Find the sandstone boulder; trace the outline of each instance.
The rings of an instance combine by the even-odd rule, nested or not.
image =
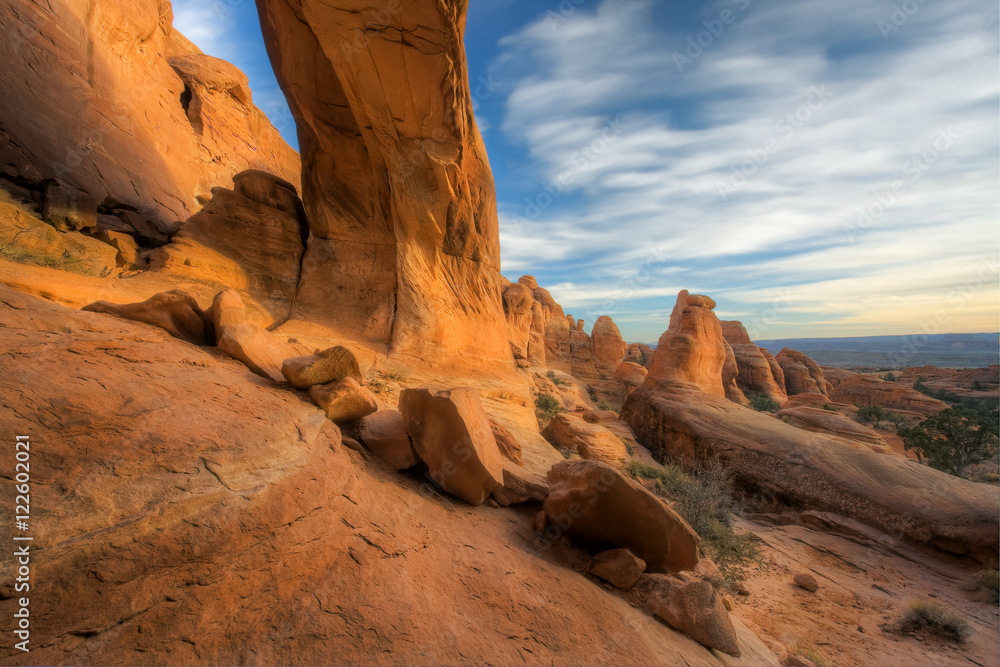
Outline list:
[[[213,326],[217,343],[224,333],[227,327],[246,322],[246,308],[238,292],[234,290],[225,290],[216,295],[209,313]]]
[[[405,420],[399,410],[380,410],[366,417],[361,427],[360,434],[362,442],[378,456],[393,468],[397,470],[402,470],[413,467],[420,460],[412,444],[412,440],[407,432]]]
[[[629,457],[625,444],[616,436],[599,424],[589,423],[577,416],[565,413],[561,413],[554,416],[542,432],[543,437],[565,456],[578,456],[583,459],[600,461],[618,467],[622,467]]]
[[[283,360],[301,353],[299,348],[256,324],[248,323],[228,325],[218,341],[218,348],[245,365],[254,373],[278,383],[284,383],[285,379],[281,371]]]
[[[310,386],[309,391],[309,396],[326,414],[331,421],[338,423],[353,421],[370,415],[379,409],[374,395],[367,389],[363,387],[352,377],[345,377],[337,381],[326,384]]]
[[[92,235],[96,239],[118,250],[116,261],[118,267],[126,271],[134,271],[144,269],[149,265],[146,258],[142,256],[140,248],[131,234],[102,229]]]
[[[646,563],[627,549],[613,549],[599,554],[593,558],[588,568],[588,572],[610,583],[620,589],[626,591],[632,588],[644,572],[646,567]]]
[[[720,596],[709,582],[684,575],[645,575],[641,584],[648,608],[669,625],[682,632],[704,645],[739,658],[741,653],[734,628]]]
[[[364,382],[356,356],[348,349],[342,346],[337,346],[306,356],[287,359],[282,364],[281,373],[288,382],[299,388],[307,389],[315,385],[334,383],[344,378],[350,377],[359,384]]]
[[[106,301],[99,301],[85,306],[82,310],[109,314],[163,328],[175,337],[196,345],[211,345],[214,341],[214,330],[211,319],[200,307],[194,297],[180,289],[158,294],[143,302],[130,304],[117,304]]]
[[[462,388],[446,390],[420,388],[404,390],[400,396],[399,409],[405,421],[416,452],[428,466],[432,479],[446,491],[474,505],[481,505],[496,488],[504,483],[502,458],[476,390]]]
[[[712,311],[716,304],[708,297],[700,295],[690,295],[686,289],[679,293],[677,302],[672,312],[668,330],[661,336],[649,366],[649,378],[654,379],[670,378],[678,382],[685,382],[710,395],[725,396],[726,392],[722,382],[722,373],[726,358],[726,352],[719,322]]]
[[[558,527],[560,532],[581,541],[588,546],[601,551],[616,548],[626,548],[646,562],[648,572],[676,572],[693,569],[698,563],[699,539],[689,525],[660,499],[607,464],[598,461],[568,460],[553,465],[547,476],[550,493],[543,506],[550,523]]]
[[[503,481],[502,485],[494,489],[490,497],[499,505],[505,507],[532,501],[543,501],[549,494],[549,488],[544,478],[506,460],[503,464]]]
[[[796,585],[810,592],[816,592],[820,586],[813,575],[806,573],[801,573],[794,575],[793,580]]]
[[[817,393],[829,396],[830,383],[826,381],[821,367],[814,361],[803,353],[786,347],[776,356],[776,360],[782,368],[785,380],[785,387],[788,396],[803,393]]]

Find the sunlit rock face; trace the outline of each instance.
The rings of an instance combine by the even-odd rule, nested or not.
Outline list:
[[[104,0],[100,2],[7,0],[0,4],[0,173],[16,181],[37,183],[54,178],[80,189],[98,202],[126,205],[165,222],[184,221],[210,199],[212,186],[227,186],[234,175],[248,169],[260,169],[298,185],[300,159],[253,102],[245,75],[233,65],[204,54],[174,28],[170,0]]]
[[[501,295],[499,235],[493,179],[484,146],[474,120],[463,43],[466,2],[421,0],[388,3],[381,9],[357,0],[257,0],[266,42],[277,76],[296,119],[303,162],[303,196],[313,236],[303,263],[303,273],[293,316],[325,320],[366,339],[386,343],[394,353],[424,358],[512,364]]]

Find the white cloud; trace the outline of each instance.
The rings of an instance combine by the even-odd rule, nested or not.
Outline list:
[[[986,0],[958,0],[947,5],[925,5],[884,42],[876,22],[892,11],[862,0],[786,2],[759,0],[682,73],[674,64],[672,53],[683,48],[687,34],[658,27],[651,2],[607,2],[592,12],[581,8],[555,30],[543,20],[506,39],[503,66],[524,74],[509,99],[502,131],[525,146],[535,164],[538,186],[529,201],[502,203],[504,269],[548,271],[567,307],[581,310],[605,299],[609,286],[633,270],[647,249],[655,249],[677,272],[632,294],[618,316],[636,338],[651,339],[650,332],[630,323],[635,312],[649,311],[649,298],[662,296],[668,313],[677,281],[712,290],[722,310],[753,314],[755,297],[793,288],[800,296],[795,308],[784,309],[777,328],[792,334],[821,320],[828,329],[859,335],[872,331],[906,333],[939,308],[975,257],[997,248],[998,100],[1000,96],[995,9]],[[996,330],[998,290],[995,279],[949,319],[956,330]],[[625,128],[609,137],[606,121],[618,118]],[[556,181],[558,196],[545,198]]]

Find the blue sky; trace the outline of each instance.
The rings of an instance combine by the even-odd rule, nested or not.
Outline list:
[[[997,331],[1000,299],[1000,80],[997,3],[992,0],[796,0],[721,0],[717,2],[655,2],[648,0],[471,0],[466,37],[471,89],[497,184],[504,272],[510,278],[532,273],[574,315],[591,323],[601,314],[611,314],[629,340],[655,341],[665,328],[675,295],[681,288],[713,296],[723,319],[742,319],[755,338]],[[207,52],[232,61],[249,74],[256,102],[291,141],[295,132],[265,55],[250,0],[175,1],[175,25]]]

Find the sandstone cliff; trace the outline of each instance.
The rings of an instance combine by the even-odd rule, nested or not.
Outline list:
[[[112,207],[126,205],[165,221],[184,221],[210,199],[210,187],[228,184],[234,174],[250,168],[261,169],[298,184],[300,159],[253,103],[245,75],[230,64],[203,54],[172,27],[172,10],[169,0],[113,0],[101,2],[10,0],[0,4],[0,60],[5,64],[0,70],[0,176],[18,183],[35,183],[54,178],[82,189],[98,203],[106,202]]]

